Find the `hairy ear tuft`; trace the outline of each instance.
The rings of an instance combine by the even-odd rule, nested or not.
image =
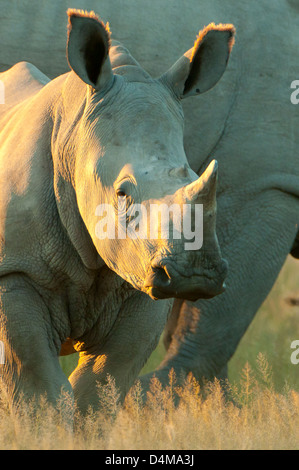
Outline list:
[[[223,24],[221,23],[217,25],[214,24],[216,23],[211,23],[202,30],[201,30],[197,36],[197,37],[194,43],[190,60],[192,62],[193,59],[202,41],[209,31],[224,31],[228,32],[229,36],[228,45],[228,50],[230,54],[234,45],[235,41],[235,36],[236,30],[233,24]]]
[[[67,11],[67,14],[69,19],[74,16],[79,17],[85,17],[94,19],[98,21],[99,21],[99,16],[93,11],[87,12],[89,11],[79,9],[71,8],[70,7]],[[69,24],[70,26],[70,22],[69,20]]]

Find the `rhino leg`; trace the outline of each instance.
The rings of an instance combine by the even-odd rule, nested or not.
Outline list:
[[[0,339],[4,342],[5,356],[5,363],[0,367],[1,379],[12,405],[18,406],[21,401],[26,401],[34,398],[38,399],[42,396],[46,396],[47,400],[55,406],[61,395],[62,390],[66,391],[72,396],[71,386],[63,373],[59,364],[57,347],[54,345],[49,312],[42,298],[32,285],[30,281],[19,275],[9,275],[1,278],[0,285]]]
[[[116,386],[120,394],[120,400],[122,402],[144,364],[158,343],[169,314],[171,301],[167,300],[153,301],[143,293],[135,292],[130,298],[125,301],[119,313],[116,321],[103,346],[94,345],[81,352],[78,366],[69,378],[72,385],[77,406],[84,415],[90,406],[95,410],[101,407],[97,390],[99,384],[106,385],[107,374],[114,378]]]
[[[164,330],[163,339],[163,343],[167,351],[172,341],[172,338],[174,333],[177,326],[178,320],[180,314],[180,310],[183,302],[185,302],[181,299],[175,299],[173,305],[173,307],[165,328]]]

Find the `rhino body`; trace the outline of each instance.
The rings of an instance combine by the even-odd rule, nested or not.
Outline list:
[[[31,61],[51,78],[68,70],[64,50],[66,31],[63,15],[67,7],[94,9],[110,26],[117,39],[124,42],[133,54],[153,76],[159,76],[190,44],[199,28],[211,22],[233,23],[237,30],[236,44],[226,72],[219,85],[196,101],[184,101],[185,127],[185,149],[191,168],[198,173],[215,157],[219,163],[218,206],[218,236],[224,255],[230,266],[226,292],[215,299],[193,303],[177,301],[166,336],[167,354],[156,375],[164,381],[171,367],[184,372],[192,371],[198,378],[225,377],[228,362],[257,310],[269,292],[293,244],[298,228],[299,194],[298,139],[299,112],[297,107],[290,102],[291,82],[298,78],[298,44],[299,6],[296,0],[253,1],[247,2],[211,0],[187,1],[177,0],[129,1],[113,0],[105,1],[55,2],[3,2],[3,11],[7,11],[0,30],[2,48],[1,59],[3,71],[21,59]]]
[[[228,264],[222,259],[215,231],[217,164],[213,161],[199,179],[188,164],[183,146],[183,125],[182,100],[214,86],[224,73],[233,42],[234,29],[232,25],[211,25],[202,32],[195,45],[158,79],[154,79],[143,70],[122,44],[111,39],[109,30],[94,13],[84,13],[73,9],[69,11],[67,53],[71,71],[51,80],[30,63],[21,62],[0,75],[5,91],[5,102],[0,109],[1,251],[0,274],[1,297],[0,336],[5,348],[5,363],[2,369],[2,379],[13,401],[46,393],[49,400],[55,404],[62,388],[74,395],[81,412],[98,405],[97,384],[106,380],[108,374],[114,377],[123,398],[160,337],[174,298],[210,298],[222,292]],[[153,226],[147,226],[147,213],[159,206],[179,208],[181,217],[188,209],[191,223],[196,224],[197,205],[203,205],[203,244],[192,250],[184,249],[186,240],[190,238],[169,212],[167,222],[174,229],[163,236],[159,218],[150,220]],[[58,356],[75,350],[80,352],[79,364],[68,381],[59,367]],[[135,219],[133,206],[141,206],[138,222],[140,230],[132,232]],[[109,229],[100,231],[106,216]]]

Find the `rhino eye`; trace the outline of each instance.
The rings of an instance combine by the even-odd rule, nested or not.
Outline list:
[[[119,183],[118,181],[117,186],[115,186],[115,192],[118,198],[119,197],[126,197],[126,198],[131,200],[132,191],[134,191],[135,184],[132,181],[132,179],[127,177],[128,178],[123,178]]]
[[[118,197],[126,197],[127,195],[126,193],[123,189],[119,188],[121,189],[117,189],[116,193]]]

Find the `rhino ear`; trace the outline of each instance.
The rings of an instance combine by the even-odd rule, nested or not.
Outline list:
[[[70,9],[67,12],[69,18],[68,27],[67,54],[68,62],[71,68],[86,84],[90,85],[98,91],[107,89],[113,84],[113,74],[109,56],[110,38],[109,31],[93,12],[87,13],[80,10]]]
[[[219,80],[223,74],[226,68],[230,53],[233,47],[235,30],[234,26],[230,24],[224,24],[216,25],[212,22],[200,32],[195,43],[193,48],[187,51],[160,79],[163,82],[168,86],[181,98],[187,97],[203,93],[212,88]]]

